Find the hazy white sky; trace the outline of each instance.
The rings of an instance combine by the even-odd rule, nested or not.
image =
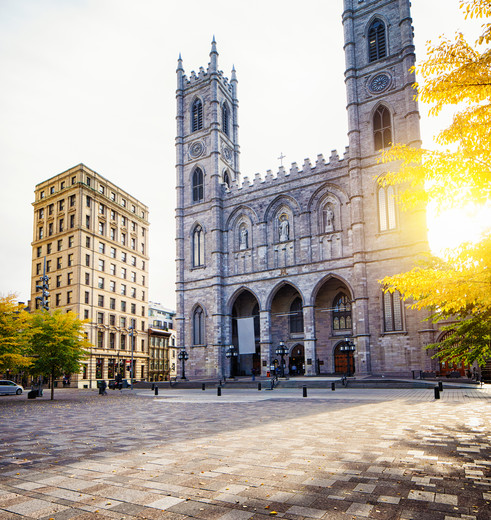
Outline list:
[[[322,153],[327,158],[333,148],[342,154],[348,142],[345,106],[343,35],[341,21],[343,0],[186,0],[0,0],[0,168],[3,184],[0,194],[0,293],[16,292],[24,302],[29,298],[33,217],[32,205],[34,185],[82,162],[138,198],[150,207],[150,298],[174,309],[175,253],[175,74],[177,58],[181,51],[186,74],[208,64],[211,38],[216,35],[220,68],[228,76],[235,63],[239,84],[239,140],[241,147],[241,169],[243,176],[278,168],[280,152],[286,154],[285,166]],[[456,0],[412,0],[417,57],[423,58],[426,41],[444,33],[450,36],[464,25]],[[437,129],[422,117],[422,132],[427,144]]]

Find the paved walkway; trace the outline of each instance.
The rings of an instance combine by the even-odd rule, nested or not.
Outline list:
[[[398,390],[344,389],[335,391],[309,390],[305,399],[298,389],[276,389],[272,391],[236,390],[224,388],[219,398],[215,389],[159,391],[158,398],[149,390],[115,391],[101,397],[94,391],[56,389],[54,403],[45,398],[29,402],[25,396],[0,397],[0,520],[22,518],[57,519],[138,519],[263,520],[274,516],[294,520],[312,519],[489,520],[491,516],[491,394],[489,389],[445,390],[437,401],[431,391],[422,389]]]

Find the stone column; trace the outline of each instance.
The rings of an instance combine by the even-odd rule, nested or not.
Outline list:
[[[305,375],[312,376],[317,375],[317,361],[316,348],[315,325],[315,316],[314,306],[303,306],[304,332],[304,339],[305,367]]]
[[[271,354],[271,314],[270,310],[261,310],[260,313],[260,340],[261,362],[261,375],[266,377],[266,372],[268,371],[271,364],[272,357]]]

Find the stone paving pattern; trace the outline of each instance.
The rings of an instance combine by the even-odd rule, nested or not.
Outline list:
[[[71,519],[144,519],[261,520],[275,516],[291,520],[314,519],[487,520],[491,518],[491,394],[489,390],[444,391],[440,401],[433,400],[433,393],[425,390],[375,390],[309,391],[309,398],[302,398],[298,389],[255,392],[224,388],[221,399],[214,390],[162,391],[157,398],[149,391],[112,392],[100,397],[95,391],[57,390],[53,402],[45,398],[29,402],[25,396],[0,397],[0,520],[27,518],[66,520]]]

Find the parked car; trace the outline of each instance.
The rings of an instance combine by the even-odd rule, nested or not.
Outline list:
[[[13,394],[19,395],[23,393],[24,390],[22,386],[19,385],[12,381],[6,380],[0,380],[0,395]]]

